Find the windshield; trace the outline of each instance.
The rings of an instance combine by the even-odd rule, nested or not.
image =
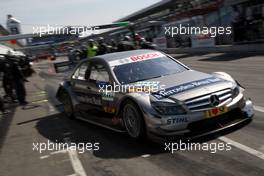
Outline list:
[[[118,80],[121,84],[127,84],[151,79],[168,75],[179,73],[188,70],[184,66],[178,63],[172,59],[168,57],[164,56],[165,57],[161,57],[154,59],[131,63],[115,66],[113,70]]]

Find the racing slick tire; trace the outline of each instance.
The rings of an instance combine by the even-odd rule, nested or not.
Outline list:
[[[62,95],[62,99],[63,99],[62,103],[63,105],[64,113],[68,118],[73,119],[74,119],[74,111],[71,98],[69,94],[65,91],[64,91]]]
[[[130,137],[137,140],[145,138],[146,135],[145,124],[142,114],[137,104],[130,100],[127,100],[124,104],[122,112],[122,116],[126,130],[128,133]]]

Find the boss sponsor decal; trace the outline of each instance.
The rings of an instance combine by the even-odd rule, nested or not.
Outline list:
[[[162,53],[156,52],[152,52],[154,53],[149,53],[138,55],[128,57],[130,58],[125,58],[113,61],[110,61],[109,64],[111,66],[116,66],[130,63],[143,61],[146,60],[158,58],[164,56]]]
[[[157,52],[155,53],[149,53],[135,56],[131,56],[130,59],[131,60],[134,62],[141,61],[149,59],[157,58],[162,56],[163,55]]]
[[[200,80],[187,83],[177,86],[166,89],[162,91],[156,93],[151,94],[158,99],[160,99],[183,92],[189,90],[199,87],[207,85],[214,83],[221,82],[225,81],[225,80],[215,77],[210,77],[212,78],[208,78]]]
[[[179,118],[175,118],[167,119],[167,123],[168,125],[182,123],[188,123],[188,121],[187,117],[177,117]]]

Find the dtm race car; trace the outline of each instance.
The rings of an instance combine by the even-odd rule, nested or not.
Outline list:
[[[245,98],[243,94],[244,88],[234,79],[226,73],[222,72],[217,72],[208,74],[193,70],[186,66],[167,54],[157,51],[151,50],[135,50],[124,52],[114,53],[98,56],[85,60],[78,64],[72,74],[61,83],[56,95],[58,99],[63,105],[65,114],[71,118],[76,118],[117,131],[126,131],[131,137],[136,139],[151,135],[161,137],[186,136],[186,137],[214,132],[244,123],[250,122],[254,114],[252,101]]]

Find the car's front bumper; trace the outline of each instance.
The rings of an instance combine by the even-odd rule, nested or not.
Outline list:
[[[235,99],[227,105],[229,110],[227,113],[211,118],[206,118],[204,111],[200,112],[194,112],[183,116],[169,117],[170,118],[180,118],[184,120],[179,120],[172,124],[168,124],[168,118],[162,118],[158,120],[153,117],[145,117],[146,121],[147,129],[148,133],[153,135],[160,136],[180,136],[184,137],[197,136],[215,132],[249,121],[250,121],[254,114],[253,105],[252,100],[245,100],[242,94]],[[149,119],[156,119],[152,120]]]

